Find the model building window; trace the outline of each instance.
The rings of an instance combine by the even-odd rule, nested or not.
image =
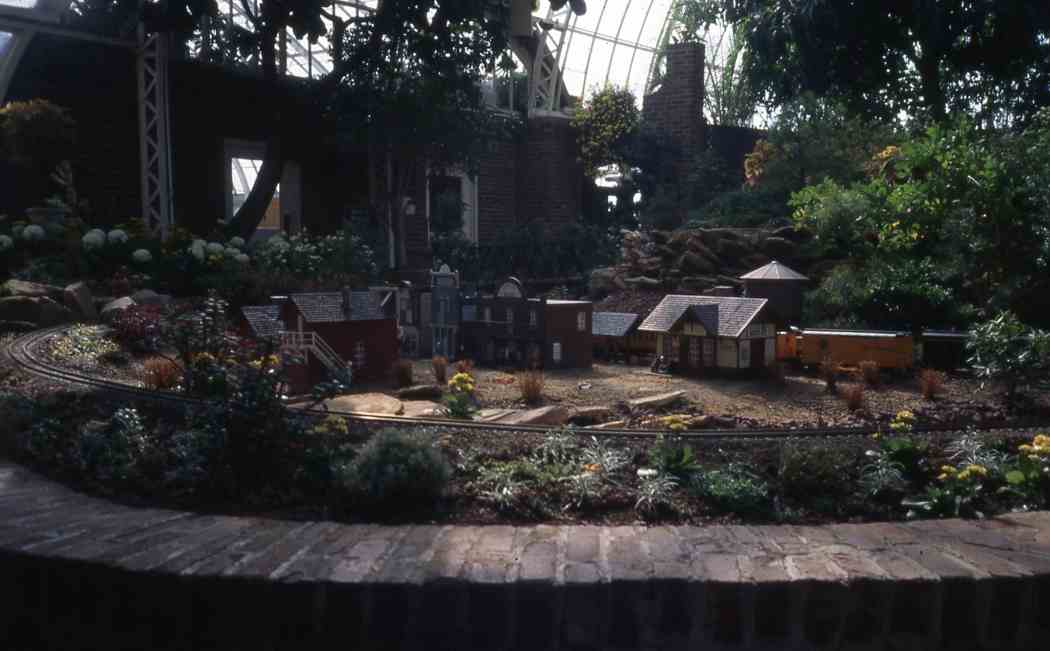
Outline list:
[[[529,313],[529,328],[536,328],[538,324],[537,310],[533,309]]]
[[[579,332],[585,332],[587,323],[586,314],[585,312],[579,312],[577,316],[577,328]]]
[[[680,338],[677,336],[671,336],[671,353],[669,357],[672,362],[678,362],[680,359]]]
[[[483,321],[488,322],[492,321],[491,307],[485,307],[483,311]]]
[[[362,369],[366,366],[367,360],[367,354],[365,345],[363,341],[358,341],[354,346],[352,360],[355,369]]]
[[[689,357],[690,365],[694,367],[700,367],[701,349],[701,340],[696,338],[688,338],[689,348]]]
[[[552,343],[552,359],[555,364],[560,364],[562,359],[562,350],[561,343],[557,341]]]
[[[764,324],[754,324],[750,326],[750,337],[759,337],[763,336],[765,329]]]
[[[714,366],[715,362],[715,349],[714,340],[705,338],[703,341],[703,359],[704,366]]]

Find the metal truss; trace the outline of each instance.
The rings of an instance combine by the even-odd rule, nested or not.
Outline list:
[[[139,47],[137,60],[139,113],[142,217],[148,228],[163,238],[167,237],[173,225],[170,152],[168,60],[166,37],[162,34],[147,34],[140,23],[138,30]]]

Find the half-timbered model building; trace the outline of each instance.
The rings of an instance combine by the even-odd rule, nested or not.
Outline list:
[[[592,338],[593,305],[590,301],[556,300],[528,297],[521,282],[511,277],[501,285],[494,296],[466,296],[462,298],[460,349],[460,357],[469,357],[482,364],[549,368],[590,368],[593,359]]]
[[[767,308],[767,300],[726,296],[705,296],[667,295],[648,316],[639,328],[639,332],[655,334],[657,339],[657,354],[663,356],[673,370],[684,373],[703,374],[716,371],[737,372],[762,369],[774,363],[776,351],[775,327]]]

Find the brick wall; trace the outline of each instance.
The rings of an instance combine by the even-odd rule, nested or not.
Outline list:
[[[659,88],[644,98],[642,118],[645,124],[663,135],[670,142],[681,148],[683,160],[687,160],[699,153],[704,143],[705,126],[703,116],[704,78],[704,46],[700,44],[679,44],[669,46],[666,51],[667,63],[667,72]]]
[[[519,151],[517,195],[517,220],[519,224],[531,221],[541,221],[548,229],[580,218],[583,181],[583,171],[578,159],[575,135],[568,119],[560,116],[541,116],[528,119],[524,140]]]
[[[479,243],[483,245],[491,243],[501,235],[514,227],[517,217],[518,153],[521,144],[514,140],[493,140],[479,161],[478,185],[478,211]]]

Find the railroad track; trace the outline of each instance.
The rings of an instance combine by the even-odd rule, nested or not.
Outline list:
[[[12,341],[1,351],[16,367],[37,378],[96,391],[115,398],[146,401],[169,406],[200,406],[206,404],[205,400],[162,391],[153,391],[59,367],[37,356],[35,351],[44,341],[65,331],[68,326],[59,326],[26,333]],[[674,432],[663,430],[579,428],[580,433],[601,438],[654,438],[663,434],[682,439],[719,440],[854,437],[870,436],[880,430],[873,426],[856,427],[781,429],[744,429]],[[365,414],[316,408],[296,407],[308,413],[341,416],[367,427],[412,427],[516,433],[546,433],[551,426],[529,425],[512,425],[489,422]],[[914,434],[950,436],[968,433],[1027,435],[1050,430],[1050,425],[1038,424],[1004,427],[960,429],[956,427],[930,427],[916,428]]]

